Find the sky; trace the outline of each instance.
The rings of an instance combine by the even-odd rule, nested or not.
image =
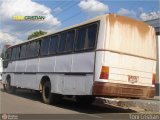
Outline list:
[[[50,33],[63,28],[66,27],[80,23],[86,20],[96,16],[111,13],[117,14],[130,17],[138,20],[142,20],[144,21],[152,19],[160,18],[160,0],[0,0],[0,53],[4,44],[10,44],[12,45],[26,40],[28,35],[35,31],[40,30],[46,31],[46,32]],[[45,20],[41,21],[16,21],[11,18],[14,16],[18,16],[16,15],[27,16],[45,16]]]

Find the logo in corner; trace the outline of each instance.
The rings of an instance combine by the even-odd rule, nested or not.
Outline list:
[[[7,120],[8,119],[8,115],[6,114],[2,114],[2,120]]]

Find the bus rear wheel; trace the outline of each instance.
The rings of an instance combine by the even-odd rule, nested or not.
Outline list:
[[[60,102],[62,98],[62,96],[57,94],[51,93],[51,85],[50,81],[47,81],[43,83],[42,90],[42,96],[44,103],[49,104],[56,104]]]

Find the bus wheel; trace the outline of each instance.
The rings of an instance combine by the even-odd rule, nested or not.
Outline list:
[[[90,95],[86,96],[88,95],[84,96],[76,96],[76,102],[81,105],[89,105],[93,103],[95,99],[95,97],[93,96],[88,96]]]
[[[62,98],[62,96],[58,94],[51,93],[51,85],[50,81],[46,81],[46,83],[45,81],[42,87],[42,96],[44,103],[49,104],[56,104],[60,102]]]
[[[53,103],[52,102],[52,96],[51,89],[51,85],[49,81],[47,81],[43,83],[42,90],[42,96],[44,103],[49,104]]]
[[[16,87],[12,86],[11,87],[11,83],[10,80],[7,80],[6,84],[4,86],[4,90],[9,93],[14,93],[16,91]]]

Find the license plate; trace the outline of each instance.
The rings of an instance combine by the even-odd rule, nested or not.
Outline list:
[[[138,82],[139,78],[140,77],[136,76],[128,75],[128,82],[129,82],[133,84]]]

